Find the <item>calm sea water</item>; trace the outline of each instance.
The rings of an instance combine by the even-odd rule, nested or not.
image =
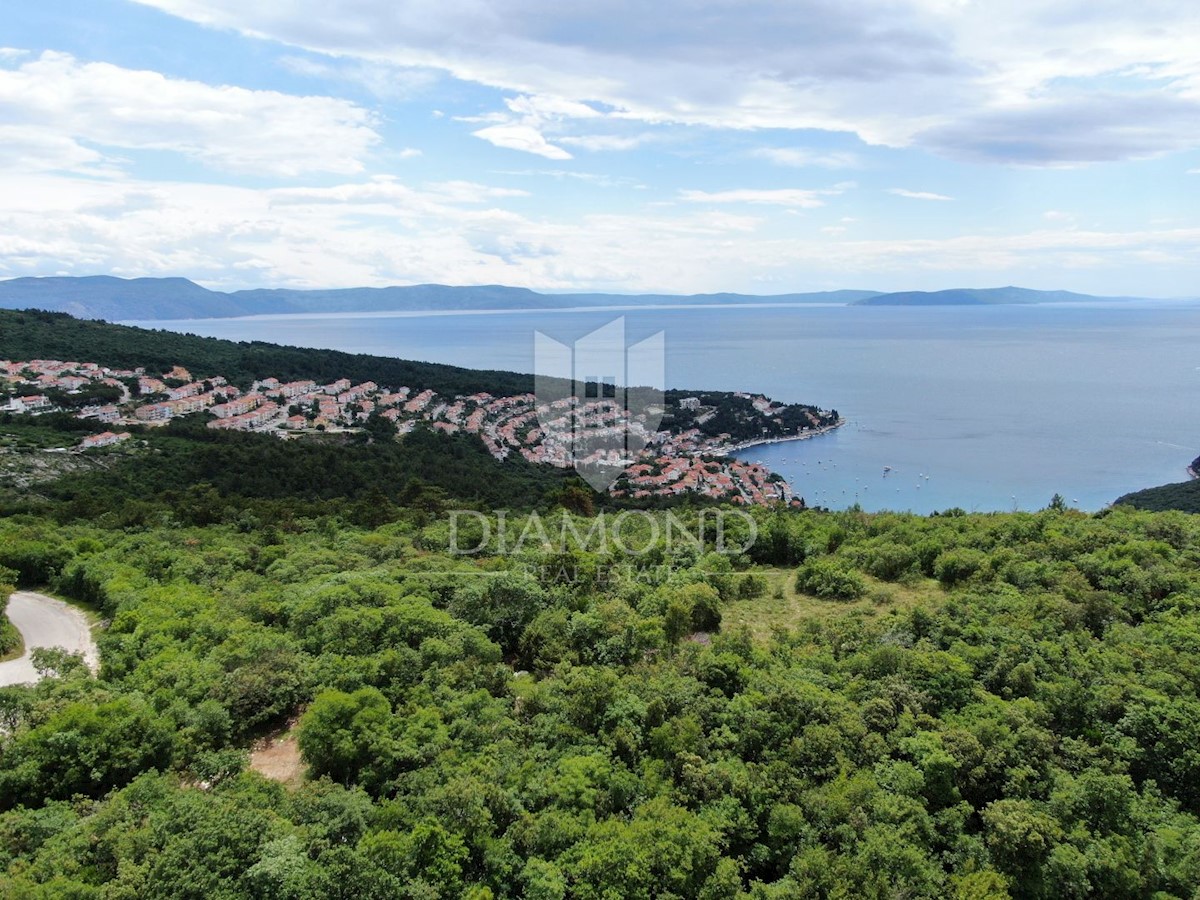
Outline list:
[[[810,504],[928,512],[956,506],[978,511],[1042,508],[1056,492],[1081,509],[1098,510],[1124,492],[1186,478],[1185,467],[1200,451],[1200,305],[1165,304],[1152,306],[889,308],[821,306],[509,312],[484,314],[372,314],[283,316],[135,323],[204,335],[346,350],[483,368],[532,371],[534,331],[569,342],[623,314],[629,343],[664,330],[668,387],[758,391],[778,399],[837,408],[849,423],[832,434],[811,440],[757,447],[740,454],[781,472]]]

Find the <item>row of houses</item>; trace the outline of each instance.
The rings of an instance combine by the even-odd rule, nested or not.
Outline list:
[[[134,409],[134,418],[144,422],[152,422],[165,421],[175,417],[186,415],[202,411],[211,407],[214,403],[214,395],[210,393],[142,405]]]
[[[280,406],[272,401],[266,401],[250,411],[237,415],[212,420],[207,423],[207,427],[211,429],[248,430],[264,426],[276,417],[280,410]]]
[[[584,463],[624,466],[633,448],[647,446],[640,462],[629,469],[619,489],[634,497],[693,492],[749,504],[787,500],[787,488],[765,469],[734,460],[707,459],[728,449],[729,435],[707,436],[696,429],[676,434],[660,433],[612,399],[561,398],[539,406],[533,394],[497,397],[485,392],[445,399],[429,388],[414,395],[408,387],[382,389],[372,381],[355,384],[344,378],[322,385],[313,380],[282,382],[276,378],[259,379],[245,395],[219,376],[196,380],[180,366],[158,379],[138,370],[120,377],[137,376],[143,391],[167,398],[135,406],[124,415],[151,425],[207,409],[213,416],[209,429],[272,430],[283,436],[315,427],[357,424],[374,412],[392,421],[403,434],[420,421],[448,434],[463,431],[478,435],[492,455],[502,459],[515,452],[531,462],[562,467],[580,463],[578,437],[585,432],[592,441]],[[91,376],[111,378],[115,373],[89,364],[36,361],[38,365],[0,361],[0,371],[11,378],[54,377],[60,386]],[[113,425],[125,418],[117,405],[83,409],[77,415]],[[108,431],[85,439],[86,447],[102,447],[125,441],[127,433]],[[43,394],[14,400],[23,409],[50,409],[51,401]],[[776,405],[760,395],[743,394],[762,415],[776,414]],[[699,411],[699,398],[689,397],[680,405]]]

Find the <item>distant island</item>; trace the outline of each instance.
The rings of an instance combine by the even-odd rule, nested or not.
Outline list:
[[[989,289],[951,289],[931,292],[913,291],[877,294],[854,301],[854,305],[867,306],[972,306],[995,305],[1029,305],[1051,303],[1124,302],[1143,300],[1148,298],[1087,295],[1068,291],[1044,291],[1009,286]]]
[[[23,277],[0,281],[0,309],[38,309],[68,313],[77,317],[115,321],[168,320],[292,314],[547,309],[665,305],[670,306],[806,305],[919,306],[1124,302],[1149,299],[1128,297],[1100,297],[1063,291],[1041,291],[1022,288],[956,289],[932,292],[883,292],[853,289],[767,295],[724,293],[680,295],[671,294],[541,293],[529,289],[497,285],[455,286],[437,284],[309,290],[291,289],[259,289],[224,292],[211,290],[182,277],[121,279],[113,276],[57,277]]]

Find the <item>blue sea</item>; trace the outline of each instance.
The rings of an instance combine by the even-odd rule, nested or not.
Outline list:
[[[532,372],[535,331],[568,343],[623,315],[629,344],[662,330],[665,336],[667,386],[760,392],[779,400],[836,408],[848,422],[833,433],[809,440],[753,447],[739,454],[779,471],[811,505],[929,512],[954,507],[982,511],[1042,508],[1056,492],[1077,508],[1097,511],[1124,492],[1187,478],[1185,468],[1200,450],[1200,303],[894,308],[827,306],[654,307],[543,311],[300,315],[132,323],[211,336],[345,350],[480,368]]]

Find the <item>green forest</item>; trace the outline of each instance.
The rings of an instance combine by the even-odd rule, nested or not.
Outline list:
[[[358,382],[372,379],[384,385],[428,389],[451,395],[487,391],[497,395],[518,394],[533,390],[533,376],[513,373],[464,369],[452,366],[328,350],[285,346],[258,341],[238,342],[161,330],[140,328],[75,318],[65,313],[0,309],[0,359],[23,360],[42,358],[93,362],[113,368],[145,367],[149,372],[166,372],[179,364],[201,376],[220,374],[244,389],[257,379],[275,377],[284,381],[307,379],[330,382],[343,377]]]
[[[1186,482],[1168,484],[1131,493],[1118,498],[1115,502],[1149,510],[1163,510],[1176,509],[1194,513],[1200,513],[1200,479],[1193,478]],[[1190,464],[1189,471],[1200,472],[1200,457]]]
[[[1094,515],[1051,504],[1038,513],[912,515],[773,509],[734,512],[686,497],[651,509],[597,495],[563,470],[492,458],[477,439],[419,428],[399,441],[377,420],[360,432],[298,441],[207,429],[201,417],[141,429],[120,448],[52,455],[101,425],[60,414],[0,419],[6,478],[0,492],[0,610],[16,588],[53,594],[86,609],[97,622],[100,671],[61,651],[33,650],[38,683],[0,688],[0,896],[31,900],[521,898],[536,900],[782,900],[786,898],[1197,898],[1200,890],[1200,519],[1188,514],[1189,485],[1144,491]],[[43,313],[1,313],[0,356],[88,358],[110,365],[186,366],[248,381],[261,376],[384,379],[449,391],[523,389],[522,377],[129,329]],[[722,429],[759,427],[745,398],[707,393],[701,401],[722,408]],[[20,636],[0,615],[0,659],[21,653]],[[692,424],[673,391],[675,428]]]
[[[324,509],[261,526],[233,520],[203,523],[183,503],[135,524],[22,511],[0,521],[0,563],[10,580],[86,603],[100,618],[101,671],[94,677],[76,656],[38,650],[41,682],[0,691],[0,895],[16,898],[459,898],[1125,897],[1190,898],[1200,889],[1200,549],[1200,519],[1120,508],[1093,515],[1051,508],[1039,513],[929,516],[760,510],[732,536],[714,533],[706,510],[624,513],[622,549],[594,540],[614,520],[544,510],[533,537],[500,554],[501,522],[470,516],[474,554],[453,554],[450,517],[397,503],[377,525],[356,525]],[[282,773],[261,762],[263,741],[295,763]],[[529,535],[532,519],[511,513],[506,533]]]

